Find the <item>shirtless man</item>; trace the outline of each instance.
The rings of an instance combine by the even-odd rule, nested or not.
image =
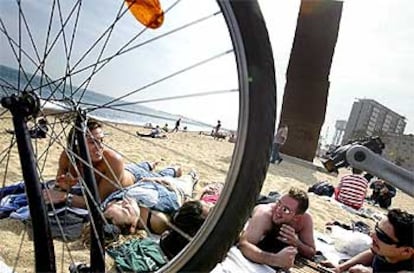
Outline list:
[[[278,268],[283,268],[287,269],[293,266],[295,257],[298,252],[303,256],[309,258],[315,254],[315,245],[313,237],[313,222],[310,214],[306,213],[309,202],[306,192],[296,188],[291,188],[288,194],[284,195],[274,203],[258,205],[254,210],[253,214],[248,224],[239,241],[239,247],[244,256],[256,263],[263,264]]]
[[[125,165],[122,157],[114,151],[103,145],[104,137],[102,126],[100,123],[94,120],[88,120],[87,127],[86,141],[94,171],[96,181],[100,199],[103,200],[116,190],[130,186],[142,178],[142,172],[148,177],[149,172],[136,164],[131,164]],[[66,151],[62,151],[59,160],[59,165],[56,177],[56,184],[60,190],[52,189],[47,189],[43,191],[43,195],[47,203],[62,203],[66,202],[67,205],[82,208],[86,206],[84,198],[81,196],[70,194],[69,189],[79,182],[79,172],[82,176],[82,168],[76,170]],[[177,169],[173,174],[179,176],[181,170]]]

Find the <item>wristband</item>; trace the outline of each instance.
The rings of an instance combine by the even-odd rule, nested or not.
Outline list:
[[[73,198],[73,194],[71,193],[67,193],[66,198],[66,206],[71,207],[72,207]]]

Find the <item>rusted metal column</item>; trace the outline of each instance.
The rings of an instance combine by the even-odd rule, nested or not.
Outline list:
[[[329,88],[329,76],[333,54],[337,39],[342,9],[342,1],[310,0],[302,0],[300,8],[295,36],[290,58],[280,120],[283,123],[288,125],[289,131],[287,141],[281,150],[283,153],[309,161],[313,160],[317,147],[320,131],[324,122]]]

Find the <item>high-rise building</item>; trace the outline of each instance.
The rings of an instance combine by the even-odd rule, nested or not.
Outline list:
[[[405,117],[395,112],[383,105],[371,99],[359,99],[353,103],[351,112],[346,125],[345,132],[343,136],[342,143],[345,143],[353,139],[366,137],[376,135],[383,135],[390,134],[403,135],[406,124]]]
[[[336,146],[340,144],[342,140],[346,127],[346,120],[337,120],[335,124],[335,132],[333,138],[332,144]]]
[[[404,168],[410,171],[414,171],[414,134],[402,135],[392,134],[388,134],[388,135],[381,137],[385,145],[385,148],[382,155],[387,159]]]

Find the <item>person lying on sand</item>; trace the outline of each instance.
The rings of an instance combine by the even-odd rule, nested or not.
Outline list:
[[[184,175],[180,178],[166,177],[154,177],[144,178],[128,188],[115,192],[105,199],[102,205],[105,218],[111,223],[119,227],[123,234],[135,233],[136,230],[147,228],[151,233],[160,234],[167,229],[170,218],[190,197],[195,184],[198,182],[198,178],[193,170],[188,175]]]
[[[167,138],[167,135],[162,133],[161,130],[158,125],[156,127],[152,129],[150,133],[146,134],[141,133],[137,131],[136,134],[141,137],[145,137],[158,138]]]
[[[294,260],[297,253],[299,253],[303,256],[309,258],[313,257],[315,253],[315,246],[313,234],[313,223],[311,215],[306,212],[309,205],[308,197],[306,192],[296,188],[291,188],[288,193],[284,195],[274,203],[267,204],[263,204],[256,206],[246,228],[242,233],[238,245],[240,250],[245,257],[252,261],[261,264],[265,264],[277,268],[283,268],[287,269],[293,266]]]

